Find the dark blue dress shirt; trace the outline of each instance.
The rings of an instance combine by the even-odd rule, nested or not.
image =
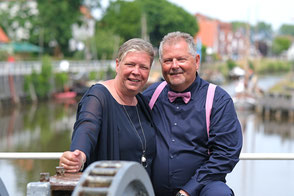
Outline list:
[[[181,189],[185,190],[191,195],[198,195],[202,188],[208,183],[212,181],[225,181],[226,174],[232,171],[232,170],[239,160],[239,156],[242,145],[242,133],[240,124],[235,111],[231,97],[222,88],[217,87],[215,93],[211,114],[210,129],[209,137],[207,136],[205,106],[207,89],[209,83],[197,76],[193,84],[183,92],[191,91],[191,100],[186,105],[181,98],[177,98],[172,104],[168,99],[167,94],[170,89],[168,85],[163,89],[154,106],[152,112],[153,119],[155,124],[159,130],[156,135],[157,155],[153,164],[153,175],[152,179],[156,195],[165,196],[173,195]],[[152,85],[142,94],[149,99],[160,82]]]

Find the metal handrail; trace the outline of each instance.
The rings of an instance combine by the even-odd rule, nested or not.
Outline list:
[[[62,156],[62,152],[1,152],[0,155],[0,159],[58,159]],[[294,160],[294,153],[241,153],[240,156],[240,160]]]
[[[61,157],[62,153],[63,152],[1,152],[0,155],[0,159],[59,159]]]

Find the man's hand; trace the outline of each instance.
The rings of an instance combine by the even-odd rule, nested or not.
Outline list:
[[[60,158],[59,165],[65,168],[66,172],[70,172],[74,173],[75,172],[79,172],[82,166],[85,162],[86,161],[86,157],[85,153],[79,150],[75,150],[74,152],[68,151],[64,152]]]

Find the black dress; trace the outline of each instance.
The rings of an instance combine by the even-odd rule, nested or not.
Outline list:
[[[86,166],[98,160],[123,160],[141,162],[142,150],[142,142],[145,144],[144,135],[146,139],[146,151],[145,155],[147,160],[147,166],[146,168],[149,175],[151,175],[151,166],[155,153],[155,129],[153,124],[148,106],[145,102],[143,96],[139,93],[136,97],[138,101],[137,106],[122,106],[114,99],[106,87],[100,84],[96,84],[87,91],[81,100],[78,106],[76,121],[74,125],[74,129],[71,146],[71,151],[78,149],[84,152],[87,157]],[[137,107],[141,123],[144,131],[142,132],[137,113],[136,108]],[[132,120],[134,126],[131,124],[130,119]],[[130,117],[128,119],[127,112]],[[141,137],[141,143],[139,136]],[[134,128],[135,125],[136,131]]]

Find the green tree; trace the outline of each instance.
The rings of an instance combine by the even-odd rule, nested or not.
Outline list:
[[[47,49],[52,48],[55,50],[49,52],[55,52],[55,54],[61,53],[68,54],[68,47],[69,39],[72,38],[72,25],[75,23],[80,23],[81,16],[80,7],[82,4],[82,0],[73,0],[69,1],[65,0],[49,0],[45,1],[41,0],[37,0],[38,10],[39,11],[37,23],[34,24],[35,27],[32,32],[32,39],[35,43],[41,41]]]
[[[196,17],[192,15],[186,11],[182,8],[171,3],[166,0],[136,0],[141,3],[141,8],[143,12],[147,14],[147,29],[150,36],[150,41],[154,46],[158,46],[163,36],[170,32],[175,31],[180,31],[188,33],[194,36],[198,31],[198,26],[197,22]]]
[[[26,40],[38,45],[44,46],[46,52],[53,53],[53,51],[68,54],[68,43],[70,38],[72,38],[72,24],[76,23],[80,23],[81,16],[80,7],[83,3],[83,0],[73,0],[69,1],[65,0],[37,0],[35,1],[19,0],[18,1],[4,2],[2,7],[0,9],[0,24],[11,39],[15,41]],[[95,2],[92,0],[88,0],[88,2]]]
[[[4,30],[7,34],[10,39],[14,41],[28,40],[30,36],[30,32],[34,27],[35,26],[31,25],[35,23],[37,19],[37,15],[38,11],[37,10],[36,3],[32,2],[28,2],[25,0],[21,0],[17,1],[1,2],[0,13],[0,25]]]
[[[294,25],[289,25],[285,24],[281,26],[279,30],[280,34],[283,35],[290,35],[294,36]]]
[[[236,62],[231,59],[228,59],[226,62],[227,66],[229,71],[233,69],[233,68],[237,66]]]
[[[142,23],[144,16],[146,17],[147,34],[151,42],[154,46],[158,46],[160,41],[165,34],[172,31],[181,31],[186,32],[194,36],[198,29],[196,18],[192,15],[187,12],[182,8],[175,5],[171,3],[166,0],[141,0],[127,1],[119,0],[114,2],[111,2],[103,17],[99,23],[98,28],[108,29],[120,37],[122,42],[128,39],[135,37],[142,37],[142,30],[144,27],[144,23]]]
[[[58,92],[62,92],[66,90],[67,90],[68,86],[67,86],[69,79],[69,77],[68,72],[59,72],[61,73],[56,73],[54,77],[56,90]]]
[[[274,39],[273,43],[272,48],[273,53],[277,55],[280,55],[283,51],[288,50],[291,44],[291,39],[287,36],[278,36]]]
[[[111,2],[110,4],[106,11],[105,15],[103,17],[100,22],[99,22],[97,31],[101,33],[100,29],[106,30],[109,32],[113,31],[112,32],[117,35],[123,39],[122,42],[131,38],[140,36],[140,23],[141,11],[139,5],[136,0],[131,2],[127,1],[117,0],[119,1]]]
[[[236,21],[234,21],[231,23],[233,31],[236,31],[241,28],[244,29],[246,29],[248,25],[248,23]]]
[[[255,28],[251,30],[253,30],[253,34],[257,34],[260,36],[258,36],[260,40],[272,40],[273,31],[272,28],[271,24],[268,24],[264,22],[258,22],[255,27],[252,28]]]
[[[53,70],[51,61],[50,57],[46,56],[45,55],[42,59],[42,65],[41,72],[38,76],[37,79],[38,79],[37,83],[36,80],[34,86],[35,84],[36,88],[37,96],[41,98],[48,98],[50,90],[51,90],[51,86],[50,82],[52,77]]]
[[[48,98],[50,90],[51,90],[51,83],[50,83],[52,76],[53,71],[50,57],[46,56],[44,56],[42,60],[42,62],[41,73],[37,73],[34,69],[32,73],[30,73],[32,74],[25,77],[24,88],[27,93],[29,93],[30,89],[29,90],[30,86],[31,85],[35,92],[38,98],[44,99]]]
[[[268,24],[264,22],[258,22],[256,26],[255,25],[255,30],[258,32],[265,32],[272,33],[272,28],[271,24]]]
[[[114,34],[111,30],[103,29],[98,29],[96,32],[94,37],[90,39],[90,43],[95,43],[96,49],[97,49],[98,59],[113,59],[116,57],[116,53],[121,43],[121,41],[119,36]]]

